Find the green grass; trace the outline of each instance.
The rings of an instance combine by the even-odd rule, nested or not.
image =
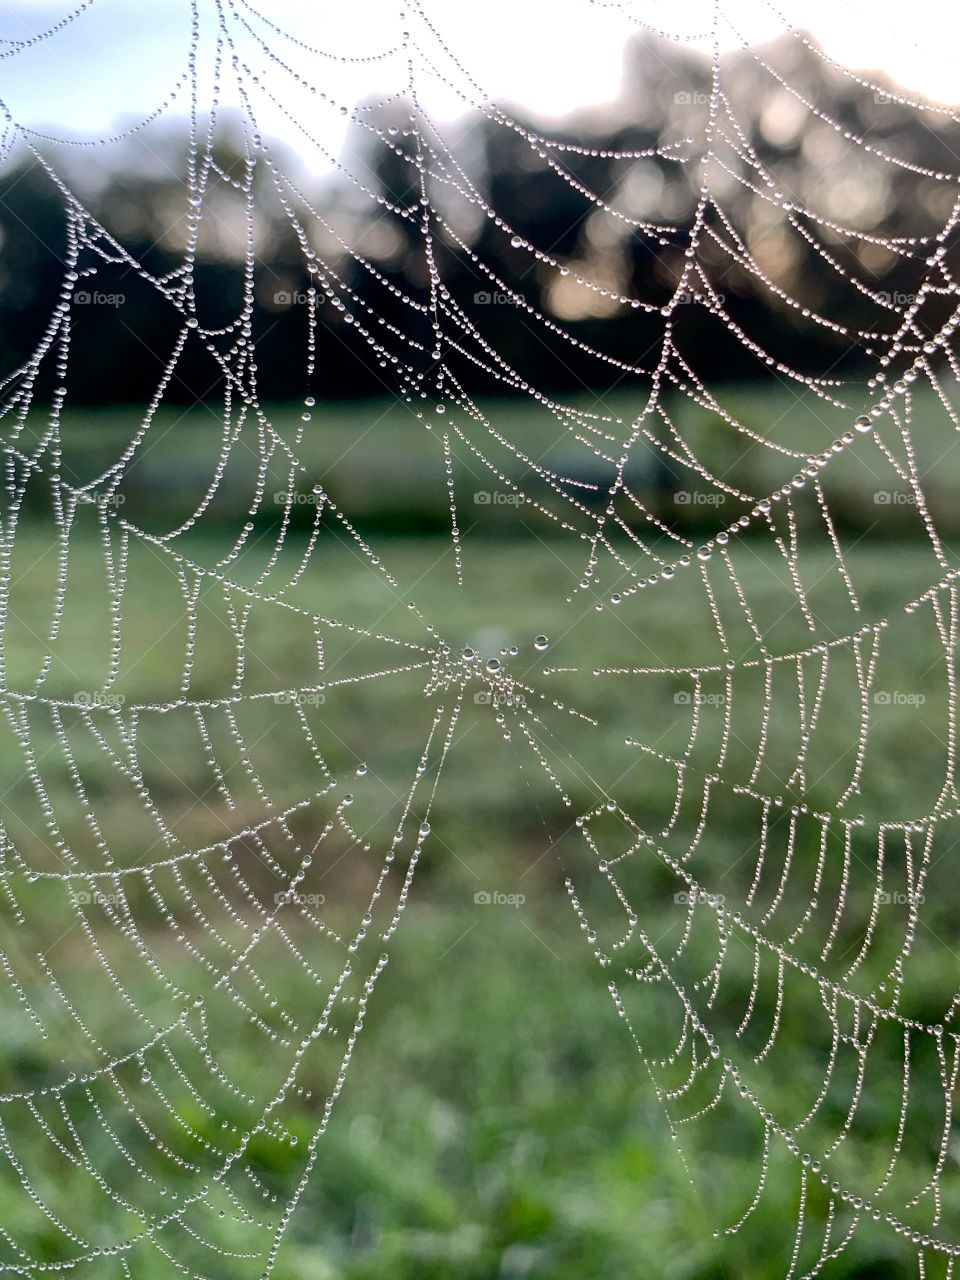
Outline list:
[[[481,673],[473,676],[430,816],[432,830],[346,1081],[277,1271],[278,1280],[485,1280],[497,1276],[582,1280],[619,1275],[695,1280],[781,1277],[789,1267],[798,1185],[786,1178],[764,1197],[745,1236],[712,1237],[751,1202],[759,1169],[757,1129],[721,1113],[712,1146],[689,1145],[691,1164],[703,1177],[692,1187],[641,1062],[563,886],[569,873],[604,944],[621,926],[570,818],[609,794],[642,825],[657,830],[673,797],[667,769],[626,739],[678,754],[690,733],[689,677],[589,674],[609,666],[710,667],[722,656],[696,571],[599,615],[593,605],[617,585],[608,565],[597,594],[577,592],[586,549],[575,540],[495,537],[466,540],[464,591],[458,590],[446,537],[381,537],[376,548],[405,591],[393,591],[342,535],[325,534],[292,602],[428,648],[441,638],[503,659],[539,716],[538,741],[571,806],[567,809],[509,714],[499,725]],[[330,625],[323,627],[325,692],[304,709],[329,771],[357,796],[349,820],[375,844],[367,856],[338,829],[317,849],[306,888],[325,895],[321,918],[350,936],[414,773],[437,704],[451,710],[451,691],[424,698],[425,671],[359,679],[424,655]],[[868,620],[890,617],[874,687],[926,699],[878,707],[857,812],[871,820],[929,812],[942,779],[944,716],[943,652],[932,621],[901,609],[940,572],[920,541],[850,542],[848,561],[863,611],[853,614],[824,539],[812,533],[800,566],[813,614],[839,636]],[[110,987],[68,900],[45,882],[17,889],[33,932],[26,938],[6,906],[11,961],[38,1013],[60,1032],[40,1041],[28,1019],[14,1017],[0,1062],[0,1089],[11,1092],[57,1081],[75,1051],[97,1062],[30,953],[39,946],[92,1032],[118,1056],[144,1042],[143,1028]],[[263,816],[263,805],[214,710],[207,719],[238,808],[226,809],[188,713],[140,714],[141,767],[152,794],[180,840],[201,846]],[[86,867],[103,865],[50,717],[36,703],[24,703],[24,724],[54,815],[44,811],[9,722],[0,761],[3,825],[29,867],[62,870],[57,834]],[[176,698],[187,636],[175,578],[164,555],[133,542],[123,618],[123,662],[114,689],[124,708]],[[71,545],[68,593],[44,693],[68,702],[103,687],[111,656],[103,559],[93,520],[82,510]],[[38,521],[26,520],[18,535],[6,655],[8,688],[27,693],[45,652],[57,549]],[[159,855],[136,791],[123,785],[73,707],[62,708],[62,724],[107,844],[124,867]],[[289,706],[266,698],[239,711],[256,771],[280,806],[316,792],[325,781]],[[859,709],[853,660],[835,656],[807,778],[810,807],[834,808],[850,776]],[[300,617],[258,604],[251,613],[245,692],[294,689],[317,681],[316,639]],[[939,845],[913,967],[916,1017],[937,1018],[956,987],[956,961],[938,939],[951,936],[960,898]],[[253,1161],[268,1195],[289,1196],[340,1056],[322,1039],[282,1116],[298,1147],[257,1147]],[[762,540],[745,540],[732,555],[758,624],[778,653],[810,643],[781,558]],[[36,1118],[16,1110],[8,1122],[15,1151],[38,1162],[37,1184],[89,1225],[92,1240],[122,1234],[90,1176],[39,1143]],[[167,977],[187,992],[209,991],[210,973],[186,953],[184,938],[217,964],[224,958],[204,919],[177,905],[178,941],[135,877],[128,901]],[[692,870],[712,889],[742,899],[754,867],[743,838],[757,823],[738,798],[719,795]],[[823,1065],[804,996],[763,1079],[770,1108],[794,1113]],[[217,587],[201,592],[192,698],[229,698],[237,657]],[[234,1010],[210,1006],[207,1017],[230,1076],[254,1092],[270,1076],[263,1036]],[[684,912],[671,905],[675,882],[653,858],[636,858],[618,872],[632,903],[678,941]],[[94,903],[87,915],[136,1004],[162,1023],[174,1005]],[[736,673],[734,730],[724,776],[744,782],[757,747],[763,672],[751,666]],[[776,687],[767,764],[757,786],[785,793],[797,733],[795,676]],[[916,1263],[894,1237],[862,1234],[831,1274],[835,1276],[913,1276]],[[857,954],[869,915],[875,851],[864,836],[836,949],[837,973]],[[257,972],[282,1005],[309,1019],[317,991],[280,945],[259,948]],[[38,1233],[7,1170],[5,1220],[32,1253],[55,1260],[72,1251],[51,1226]],[[808,897],[818,844],[801,823],[781,937],[797,923]],[[902,941],[903,911],[892,908],[854,985],[872,990]],[[220,1141],[220,1124],[242,1125],[244,1109],[224,1096],[214,1119],[182,1097],[179,1109],[204,1141]],[[896,1113],[896,1047],[882,1042],[874,1051],[883,1068],[869,1085],[877,1106]],[[937,1135],[935,1090],[912,1101],[929,1132],[901,1158],[906,1170],[920,1171]],[[691,770],[708,773],[723,729],[719,706],[707,705]],[[740,663],[757,658],[756,644],[718,585],[731,651]],[[327,978],[343,957],[305,924],[292,937]],[[850,1177],[885,1167],[887,1147],[871,1152],[869,1132],[851,1138]],[[812,925],[821,942],[840,888],[835,848]],[[675,1027],[655,1008],[630,1010],[638,1034],[665,1044]],[[224,554],[225,540],[188,535],[181,549],[206,566]],[[245,845],[236,858],[264,902],[275,883]],[[324,798],[291,824],[311,844],[334,803]],[[193,1149],[171,1116],[154,1107],[151,1118],[174,1151]],[[231,898],[240,922],[218,913],[216,927],[235,944],[253,917]],[[731,990],[749,985],[752,950],[730,956]],[[137,1253],[136,1280],[169,1274],[160,1255]],[[266,1027],[285,1032],[268,999],[244,987]],[[765,1038],[774,995],[765,985],[758,1000],[758,1048]],[[121,1186],[128,1170],[107,1144],[94,1151]],[[715,935],[691,940],[691,971],[715,952]],[[807,1210],[814,1257],[826,1204],[815,1197]],[[238,581],[253,581],[262,547],[232,566]],[[479,891],[524,896],[521,905],[478,904]],[[903,851],[890,846],[887,885],[899,887]],[[827,1121],[843,1123],[843,1091],[827,1102]],[[624,833],[604,818],[597,837],[615,844]],[[235,1274],[223,1260],[204,1255],[213,1277]],[[187,873],[185,883],[205,902],[210,888]],[[177,896],[165,872],[156,878],[165,902]],[[173,1189],[190,1187],[157,1155]],[[684,810],[678,828],[689,835],[698,814]],[[541,631],[552,641],[545,655],[531,645]],[[419,789],[406,832],[424,812]],[[723,687],[718,672],[703,683],[707,695]],[[241,1227],[220,1238],[241,1250]],[[952,1156],[944,1187],[958,1190]],[[288,564],[306,545],[297,531]],[[776,879],[763,882],[766,908]]]
[[[377,533],[447,532],[449,523],[442,434],[448,431],[455,468],[461,527],[510,535],[517,514],[502,500],[514,483],[544,500],[552,511],[570,514],[535,479],[536,464],[581,483],[568,491],[592,506],[603,501],[623,442],[630,437],[642,402],[635,391],[622,390],[600,395],[585,392],[568,399],[572,412],[561,421],[538,404],[516,398],[481,402],[482,423],[459,409],[440,419],[416,403],[373,401],[319,403],[306,425],[291,405],[266,405],[266,415],[277,435],[302,461],[301,491],[322,484],[356,521]],[[166,531],[193,510],[206,490],[221,447],[223,423],[214,406],[161,406],[127,462],[118,492],[146,528]],[[718,491],[685,463],[664,423],[650,416],[648,426],[676,455],[668,463],[644,435],[634,438],[624,476],[646,505],[681,530],[699,531],[733,521],[748,505],[729,493]],[[923,537],[908,486],[872,442],[858,440],[833,462],[822,478],[837,520],[854,528],[892,536]],[[779,383],[761,387],[725,386],[716,393],[720,408],[742,426],[786,448],[817,452],[851,429],[852,418],[864,407],[853,391],[850,408],[841,409]],[[665,394],[663,404],[680,434],[711,472],[756,497],[789,480],[797,469],[796,460],[764,448],[682,396]],[[918,472],[940,527],[958,531],[952,488],[960,471],[960,447],[954,425],[929,386],[913,387],[911,434]],[[62,430],[62,475],[71,483],[89,484],[116,462],[136,434],[142,415],[140,408],[110,406],[98,411],[67,413]],[[224,525],[247,510],[259,452],[258,427],[253,420],[244,422],[215,500],[205,514],[206,526]],[[265,499],[259,519],[279,518],[286,481],[280,449],[266,474]],[[48,423],[42,410],[27,421],[21,445],[42,438]],[[556,532],[546,517],[529,506],[523,512],[525,523],[540,533]],[[891,454],[902,466],[904,446],[888,422],[881,433]],[[302,502],[293,508],[293,521],[308,525],[313,510]],[[689,503],[674,501],[673,489],[696,495]]]

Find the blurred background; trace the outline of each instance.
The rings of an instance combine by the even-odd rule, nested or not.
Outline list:
[[[959,119],[918,99],[960,97],[949,14],[925,8],[810,6],[793,32],[761,11],[732,5],[721,35],[723,84],[742,132],[739,142],[781,184],[774,197],[741,171],[713,172],[712,193],[758,271],[704,238],[699,259],[728,320],[799,374],[837,379],[835,404],[758,358],[693,287],[680,290],[702,173],[663,154],[694,152],[709,122],[712,7],[672,15],[620,6],[438,8],[434,18],[461,62],[435,76],[416,109],[436,111],[449,147],[504,227],[435,184],[430,191],[451,232],[436,236],[436,266],[449,292],[517,375],[512,390],[468,358],[454,364],[459,385],[524,456],[504,450],[495,481],[459,446],[450,464],[417,422],[387,363],[373,361],[353,317],[366,308],[412,338],[432,287],[418,224],[383,212],[419,200],[405,156],[411,101],[376,65],[329,66],[333,112],[309,108],[306,137],[268,95],[259,119],[263,142],[295,187],[289,199],[337,288],[314,295],[302,247],[266,173],[256,175],[252,328],[259,400],[306,467],[449,638],[494,655],[518,646],[525,675],[543,667],[530,638],[566,629],[565,603],[581,582],[583,549],[558,535],[547,513],[511,499],[541,479],[529,459],[563,469],[590,508],[606,496],[603,458],[570,442],[569,423],[596,422],[616,435],[637,416],[668,303],[678,348],[736,421],[805,451],[826,446],[864,405],[890,334],[927,274],[925,246],[952,215],[960,144]],[[764,1197],[750,1239],[713,1237],[714,1222],[678,1157],[664,1116],[570,908],[544,816],[552,794],[542,777],[517,785],[517,756],[481,725],[467,760],[450,759],[410,906],[311,1184],[275,1275],[323,1280],[586,1280],[618,1274],[672,1280],[781,1277],[789,1264],[797,1189]],[[29,361],[61,297],[71,227],[55,172],[109,234],[157,279],[175,274],[192,237],[184,90],[169,94],[183,70],[191,10],[169,3],[93,6],[54,41],[20,45],[62,15],[43,3],[5,5],[3,102],[38,154],[14,139],[0,176],[0,377]],[[73,322],[60,474],[77,485],[106,473],[134,437],[183,322],[120,254],[70,285]],[[187,343],[155,417],[150,455],[125,467],[115,504],[159,536],[187,518],[211,478],[224,385],[201,343]],[[851,452],[822,481],[867,613],[882,618],[929,579],[929,547],[910,487]],[[696,542],[739,516],[739,493],[764,494],[783,480],[768,453],[732,447],[709,414],[669,387],[671,419],[730,490],[694,484],[681,458],[651,447],[629,464],[630,487],[656,522]],[[192,274],[202,327],[229,326],[244,296],[249,225],[230,182],[243,176],[248,138],[240,103],[223,90],[213,154],[222,183],[206,198]],[[903,812],[921,809],[942,748],[941,652],[933,628],[901,648],[884,687],[905,691],[891,732],[904,757],[866,787],[864,813],[888,814],[892,776]],[[408,716],[411,691],[384,681],[373,699],[358,691],[312,705],[333,771],[353,771],[376,752],[378,774],[397,785],[423,726]],[[17,628],[7,636],[11,681],[27,686],[47,628],[56,551],[48,494],[28,486],[18,531]],[[163,571],[144,558],[126,643],[142,657],[116,695],[132,703],[165,698],[183,639],[152,649],[166,622]],[[92,518],[71,535],[70,576],[75,627],[65,691],[99,688],[95,610],[103,611],[101,534]],[[960,534],[955,434],[932,388],[916,391],[915,431],[928,506],[946,542]],[[334,530],[317,543],[324,574],[304,587],[311,609],[402,631]],[[678,684],[588,695],[603,758],[644,722],[682,730]],[[702,598],[677,593],[643,626],[644,663],[696,663]],[[254,453],[231,467],[191,546],[214,560],[233,544],[257,477]],[[1,764],[4,816],[28,862],[45,857],[18,742],[10,738]],[[856,1238],[830,1274],[858,1278],[915,1275],[915,1260],[898,1239]],[[743,1209],[757,1188],[757,1134],[734,1132],[707,1170]],[[2,1089],[52,1078],[61,1046],[23,1036],[0,1051]],[[216,698],[231,657],[228,625],[211,611],[192,686]],[[363,19],[331,13],[326,45],[361,55],[397,24],[362,5]],[[743,579],[773,619],[784,589],[783,561],[758,538]],[[309,662],[279,627],[257,632],[258,660],[296,686],[309,681]],[[574,666],[638,659],[632,640],[575,630],[563,653]],[[846,750],[855,683],[848,708],[831,710],[811,803]],[[337,922],[363,905],[366,880],[340,873],[325,884],[324,917]],[[279,734],[265,759],[293,793],[313,790],[310,768]],[[84,939],[54,912],[47,960],[84,971]],[[662,803],[655,777],[632,773],[617,795],[639,822]],[[288,53],[269,23],[319,36],[292,4],[244,14]],[[733,810],[711,831],[711,857],[736,862],[743,835]],[[96,1193],[80,1168],[46,1176],[96,1219]],[[455,587],[447,474],[458,488],[466,588]],[[80,761],[88,789],[110,808],[110,771],[93,749]],[[317,505],[305,499],[288,513],[293,546],[305,548]],[[49,765],[48,788],[67,811],[76,776],[66,761]],[[918,328],[936,333],[956,301],[947,293],[927,299]],[[948,891],[931,907],[930,936],[950,936],[956,903]],[[280,492],[253,515],[257,536],[268,540],[283,516]],[[819,216],[817,244],[793,226],[782,194]],[[258,1170],[277,1193],[299,1167],[294,1153]],[[256,1078],[258,1039],[235,1043],[235,1072]],[[528,138],[548,138],[571,183],[533,156]],[[85,141],[122,132],[169,101],[149,127],[97,149]],[[482,110],[464,64],[518,128]],[[171,728],[157,756],[190,758],[193,746]],[[528,384],[570,411],[568,422],[529,403]],[[843,944],[856,955],[872,902],[868,895]],[[956,957],[930,958],[931,982],[955,982]],[[303,1100],[287,1123],[308,1138],[316,1108]],[[220,801],[199,767],[191,783],[212,815]],[[263,977],[281,992],[291,980],[281,952]],[[44,365],[34,394],[49,405],[59,375]],[[55,1261],[60,1247],[48,1227],[29,1244]],[[781,1033],[798,1063],[806,1052],[802,1025]],[[803,618],[782,622],[783,647],[806,637]],[[818,545],[809,572],[819,583],[833,553]],[[590,583],[586,604],[609,600],[611,580]],[[301,421],[305,393],[317,401],[306,431]],[[832,596],[813,606],[829,630]],[[800,512],[801,535],[815,528],[814,509]],[[797,865],[814,865],[815,846],[798,849]],[[645,219],[659,231],[640,235],[628,219]],[[760,687],[743,696],[759,717]],[[424,387],[435,370],[422,347]],[[311,342],[317,370],[303,375]],[[573,676],[559,694],[580,697]]]

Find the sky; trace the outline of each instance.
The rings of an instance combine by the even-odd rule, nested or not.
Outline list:
[[[390,48],[404,28],[431,48],[439,67],[462,87],[467,81],[449,58],[452,54],[492,100],[522,105],[542,116],[558,116],[578,106],[612,100],[620,84],[623,41],[646,25],[699,48],[710,49],[713,3],[701,0],[422,0],[422,10],[442,37],[433,41],[413,12],[402,18],[403,0],[261,0],[253,7],[295,38],[336,55],[332,58],[305,55],[296,44],[269,30],[241,0],[234,0],[237,9],[254,23],[271,45],[340,104],[404,89],[406,74],[402,55],[372,62],[340,64],[339,57],[368,57]],[[52,37],[17,51],[16,41],[27,40],[70,14],[82,0],[0,0],[0,97],[17,122],[77,140],[94,140],[155,111],[186,67],[191,12],[189,0],[88,0],[88,7]],[[935,0],[796,0],[721,0],[720,45],[726,48],[769,37],[793,24],[812,32],[832,57],[856,70],[884,72],[905,88],[942,102],[960,104],[960,7]],[[282,101],[310,130],[319,145],[309,164],[323,167],[323,153],[338,153],[348,124],[338,109],[305,96],[300,103],[284,87]],[[452,119],[465,105],[437,78],[417,76],[423,104],[437,119]],[[262,98],[257,111],[263,132],[286,138],[303,150],[304,139],[279,109]],[[215,22],[215,0],[199,0],[203,38],[201,60],[208,67]],[[276,69],[264,84],[287,85]],[[187,98],[182,93],[176,108],[185,109]],[[239,47],[254,50],[249,38]],[[237,19],[230,28],[242,35]]]

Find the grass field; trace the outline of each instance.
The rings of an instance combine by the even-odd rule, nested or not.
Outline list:
[[[317,1166],[276,1273],[280,1280],[486,1280],[495,1277],[584,1280],[617,1275],[665,1280],[774,1280],[789,1267],[797,1188],[763,1198],[748,1237],[712,1238],[715,1221],[685,1173],[661,1110],[564,890],[563,809],[548,778],[513,732],[506,743],[479,680],[469,687],[462,719],[430,813],[431,834]],[[376,548],[406,592],[394,592],[337,536],[323,539],[295,598],[303,607],[421,645],[433,642],[418,618],[442,619],[442,638],[505,659],[542,714],[549,758],[578,812],[595,802],[597,778],[638,822],[655,822],[664,805],[663,779],[625,739],[678,751],[689,733],[689,683],[674,677],[584,679],[590,670],[625,663],[696,667],[708,651],[701,590],[695,581],[615,624],[586,605],[564,603],[583,571],[581,546],[537,536],[511,540],[492,528],[465,546],[465,591],[456,590],[448,537],[383,535]],[[368,764],[355,809],[379,834],[389,831],[431,721],[421,670],[363,681],[397,659],[386,645],[348,637],[336,626],[326,635],[326,691],[306,709],[328,767],[340,778]],[[935,799],[944,733],[943,655],[932,623],[891,630],[880,687],[922,698],[893,700],[879,724],[859,809],[868,819],[927,812]],[[169,565],[159,553],[133,548],[123,635],[124,664],[114,689],[126,708],[176,697],[186,636]],[[62,626],[43,688],[67,702],[102,687],[110,653],[102,551],[93,523],[77,519]],[[144,773],[183,841],[200,845],[224,827],[224,809],[187,716],[143,714]],[[6,659],[8,687],[28,690],[45,652],[57,547],[39,518],[31,516],[18,534]],[[888,536],[852,545],[847,558],[866,619],[901,618],[903,601],[936,577],[923,543]],[[140,857],[142,803],[113,786],[105,756],[65,708],[62,717],[81,777],[103,820],[103,836],[124,864]],[[245,689],[295,689],[312,682],[317,656],[310,631],[253,610]],[[49,830],[18,742],[7,726],[0,772],[4,824],[29,866],[55,869]],[[850,736],[858,705],[853,668],[840,668],[815,743],[809,802],[830,808],[849,773]],[[255,768],[281,802],[315,792],[318,772],[285,708],[265,700]],[[760,542],[745,549],[738,567],[756,615],[782,651],[807,642],[804,619],[783,607],[789,585],[778,554]],[[91,843],[70,771],[49,719],[28,705],[30,740],[62,834],[83,853]],[[202,596],[192,697],[228,697],[236,658],[221,599]],[[957,983],[956,958],[933,942],[950,934],[960,898],[947,868],[918,946],[932,1008]],[[324,918],[344,927],[366,903],[365,861],[335,843],[315,887],[325,891]],[[14,1031],[0,1056],[0,1089],[12,1091],[57,1077],[64,1044]],[[45,958],[81,985],[97,963],[67,904],[44,903]],[[743,1211],[757,1187],[756,1133],[732,1129],[706,1178]],[[898,1242],[863,1238],[828,1275],[853,1277],[914,1275],[915,1263]],[[831,554],[820,544],[802,564],[814,614],[845,626]],[[789,1070],[773,1079],[773,1097],[785,1103],[815,1064],[803,1024],[782,1030]],[[706,851],[712,866],[735,868],[744,848],[740,810],[721,806]],[[97,1219],[100,1193],[84,1169],[46,1162],[41,1178]],[[730,752],[729,775],[742,777],[759,717],[760,683],[751,677],[736,686],[738,725],[752,726]],[[791,754],[793,689],[780,692],[770,741],[771,776]],[[142,1037],[115,1002],[90,1012],[93,1033],[130,1045]],[[158,918],[151,934],[168,972],[194,982],[192,963]],[[299,989],[282,952],[265,952],[259,969],[266,986],[296,1000]],[[238,1077],[256,1079],[262,1043],[253,1030],[228,1048]],[[305,1139],[315,1127],[316,1102],[296,1099],[285,1121]],[[655,901],[663,876],[653,867],[630,881],[631,898]],[[184,545],[203,564],[222,556],[225,542],[191,535]],[[857,953],[870,903],[840,939],[845,956]],[[288,1185],[300,1155],[263,1172],[277,1191]],[[18,1151],[37,1138],[32,1119],[10,1129]],[[47,980],[35,967],[28,997],[43,1009]],[[28,1244],[53,1259],[61,1256],[52,1231]],[[257,798],[238,775],[241,813],[257,813]],[[863,987],[877,981],[889,953],[863,965]],[[702,751],[715,751],[719,727],[704,716]],[[816,850],[799,847],[795,875],[808,875]],[[154,995],[131,969],[131,991],[148,1006]],[[602,913],[601,888],[587,880],[584,900]],[[518,904],[477,902],[482,892],[523,897]],[[200,945],[205,928],[189,919],[179,926]],[[313,1078],[319,1096],[330,1064],[321,1056]],[[380,445],[381,487],[396,484]],[[532,648],[538,632],[552,639],[546,657]],[[136,1280],[166,1272],[144,1260]],[[545,662],[580,671],[544,677]],[[945,1182],[956,1191],[956,1158],[951,1154]],[[569,716],[570,701],[597,725]],[[813,1203],[808,1221],[822,1220],[823,1204]]]

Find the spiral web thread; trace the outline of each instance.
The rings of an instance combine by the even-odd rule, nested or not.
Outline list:
[[[499,734],[548,781],[561,821],[550,833],[574,908],[693,1179],[709,1181],[732,1125],[754,1142],[758,1188],[752,1203],[718,1206],[718,1235],[744,1232],[774,1180],[792,1185],[797,1223],[781,1246],[788,1276],[816,1276],[869,1231],[916,1256],[921,1275],[951,1275],[958,1251],[952,1097],[957,1083],[959,986],[941,992],[926,957],[950,946],[928,922],[955,841],[957,574],[924,480],[951,450],[959,422],[954,336],[960,303],[947,258],[958,215],[957,175],[919,165],[837,123],[748,46],[742,54],[855,164],[947,191],[946,217],[935,231],[910,237],[847,226],[783,187],[741,127],[724,57],[714,52],[710,92],[673,142],[612,157],[628,166],[652,157],[695,173],[692,231],[635,216],[615,193],[594,191],[573,172],[588,148],[534,133],[491,102],[416,0],[369,60],[396,71],[397,93],[358,109],[323,92],[328,51],[309,46],[243,0],[195,0],[188,68],[146,129],[183,94],[189,104],[188,241],[181,268],[157,279],[90,213],[51,160],[50,142],[8,116],[3,148],[27,148],[61,193],[68,237],[62,297],[32,358],[4,377],[2,719],[32,795],[3,821],[5,1022],[28,1058],[37,1037],[63,1045],[61,1074],[3,1092],[1,1270],[20,1275],[139,1275],[146,1258],[172,1276],[270,1275],[311,1174],[430,831],[431,810],[466,707],[489,701]],[[442,457],[458,589],[472,590],[459,467],[512,496],[583,557],[581,578],[531,669],[445,641],[443,617],[428,618],[299,457],[311,422],[316,326],[332,305]],[[455,86],[468,110],[505,132],[617,236],[678,247],[683,264],[668,304],[621,292],[529,241],[498,216],[417,94],[432,79]],[[182,321],[156,390],[112,465],[82,485],[65,480],[76,290],[119,265]],[[344,180],[421,243],[430,301],[411,300],[354,246],[339,244],[371,286],[362,298],[312,244],[311,227],[337,238],[335,213],[312,207],[258,132],[257,115],[266,102],[309,135],[309,110],[337,112],[410,171],[417,199],[398,205],[331,158]],[[220,448],[195,509],[172,529],[141,525],[123,482],[151,448],[151,431],[187,345],[201,344],[219,381]],[[313,283],[305,312],[304,413],[292,431],[274,423],[257,398],[254,197],[265,189],[283,210]],[[802,439],[743,423],[702,380],[674,325],[689,300],[812,409]],[[464,209],[587,305],[656,317],[658,338],[632,364],[594,347],[518,295],[462,233]],[[832,468],[902,494],[927,549],[907,573],[891,568],[883,614],[866,597],[827,498]],[[870,382],[799,371],[732,320],[716,282],[718,262],[874,362]],[[743,190],[824,260],[838,293],[856,290],[875,318],[857,331],[783,288],[715,194]],[[587,410],[537,390],[498,352],[498,327],[518,320],[593,359],[597,372],[634,396],[633,417]],[[385,799],[374,763],[339,773],[328,764],[348,701],[388,682],[409,691],[409,778]],[[192,269],[211,196],[227,193],[247,227],[244,299],[231,325],[207,328]],[[922,698],[882,687],[887,653],[909,654],[921,632],[939,651],[924,678],[935,748],[924,812],[903,812],[895,784],[904,716],[921,716]],[[668,460],[694,490],[737,512],[699,545],[646,508],[630,479],[637,458]],[[140,567],[167,573],[169,628],[161,640],[178,670],[168,694],[144,701],[131,696]],[[519,395],[607,480],[597,486],[536,455],[463,385],[463,370]],[[319,613],[330,528],[381,594],[389,627]],[[630,699],[653,684],[672,692],[669,728],[636,726],[613,763],[597,751],[596,689]],[[18,630],[18,588],[32,568],[21,511],[42,500],[54,559],[46,633]],[[72,541],[95,526],[102,552],[104,633],[73,632]],[[238,453],[255,460],[247,519],[224,555],[198,536]],[[696,661],[677,667],[649,650],[647,621],[674,600],[696,617]],[[768,485],[754,493],[703,460],[679,410],[692,407]],[[244,172],[232,177],[216,165],[217,98],[228,80],[242,99]],[[839,242],[892,255],[916,276],[906,301],[876,292]],[[333,1037],[337,1047],[311,1136],[299,1143],[284,1114],[305,1101],[304,1072]],[[311,655],[313,674],[293,687],[259,661],[257,639],[269,626]],[[323,910],[346,864],[370,899],[353,932],[343,932]],[[438,245],[467,264],[474,286],[510,300],[483,315],[446,287]],[[312,760],[316,792],[299,795],[261,751],[269,739]],[[663,813],[631,814],[617,798],[618,781],[641,760]],[[213,616],[232,638],[216,683],[194,673]],[[586,626],[600,638],[598,666],[563,665],[564,636]],[[72,927],[91,968],[47,961],[44,942]],[[79,696],[71,666],[80,643],[102,662],[103,682]],[[81,1215],[50,1171],[60,1166],[88,1183],[97,1211]],[[270,1179],[271,1151],[298,1149],[295,1175],[281,1192]],[[726,866],[712,838],[717,821],[737,828],[739,856]],[[4,46],[9,58],[83,20],[90,2],[35,39]],[[270,990],[257,962],[284,955],[290,990]],[[234,1035],[259,1044],[255,1075],[230,1056]],[[289,534],[301,494],[315,497],[308,538]],[[196,761],[169,762],[170,725],[195,745]],[[113,781],[104,796],[83,780],[94,756]],[[279,479],[280,519],[258,528]],[[48,786],[51,774],[69,778],[72,803]],[[757,577],[760,545],[777,571]],[[736,26],[718,9],[712,36]],[[798,1039],[818,1070],[797,1066]],[[866,94],[883,88],[843,71]],[[212,67],[212,101],[198,87]]]

